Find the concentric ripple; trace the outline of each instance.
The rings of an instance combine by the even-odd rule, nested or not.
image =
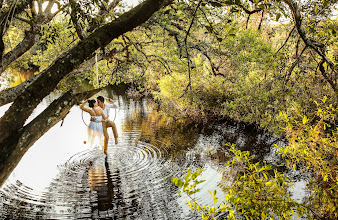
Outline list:
[[[152,219],[183,219],[181,207],[177,202],[177,189],[167,180],[175,173],[180,172],[180,167],[165,159],[166,150],[144,142],[129,138],[121,141],[117,146],[109,141],[108,156],[107,162],[101,149],[88,150],[80,152],[74,155],[66,162],[58,166],[59,172],[47,188],[43,192],[38,192],[18,182],[6,185],[1,191],[2,202],[0,216],[8,218],[18,217],[26,219],[38,217],[42,219],[67,219],[90,218],[98,219],[103,218]]]
[[[28,174],[47,175],[42,178],[37,177],[33,184],[16,176],[0,188],[0,219],[157,219],[200,219],[199,215],[191,213],[184,198],[177,196],[178,189],[170,182],[171,176],[183,177],[184,171],[190,168],[194,170],[200,167],[205,169],[203,176],[205,180],[201,193],[196,197],[206,205],[212,205],[212,199],[209,194],[210,187],[217,187],[221,173],[218,169],[219,159],[225,154],[219,152],[215,144],[218,140],[203,139],[195,130],[182,131],[176,127],[170,128],[164,123],[157,123],[161,118],[155,115],[151,116],[144,102],[137,103],[120,100],[119,112],[116,123],[121,123],[120,128],[124,131],[119,133],[119,142],[116,146],[112,137],[108,142],[108,156],[106,160],[102,148],[102,144],[91,150],[83,150],[89,146],[83,144],[83,137],[74,135],[82,121],[80,117],[81,111],[75,112],[73,119],[70,112],[64,125],[58,131],[56,127],[47,139],[39,143],[41,144],[30,152],[39,153],[35,160],[28,159],[29,164],[35,164]],[[64,144],[56,160],[46,163],[51,156],[50,151],[59,146],[50,144],[54,141]],[[59,142],[67,135],[73,137],[65,142]],[[41,179],[45,179],[44,184],[35,184]],[[37,169],[46,165],[50,165],[44,170]],[[46,158],[45,163],[41,161],[41,157]],[[50,168],[55,170],[49,172]],[[56,149],[54,153],[59,153]]]

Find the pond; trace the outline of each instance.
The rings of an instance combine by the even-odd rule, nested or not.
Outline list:
[[[248,150],[255,155],[255,159],[271,162],[276,160],[276,150],[272,145],[279,141],[270,135],[256,132],[252,129],[235,123],[226,122],[206,127],[202,129],[194,126],[187,128],[173,122],[169,123],[169,119],[161,115],[153,108],[151,100],[145,98],[138,100],[129,99],[123,92],[115,91],[105,91],[100,94],[114,99],[118,107],[117,111],[111,110],[110,119],[115,121],[119,135],[119,143],[115,145],[112,131],[109,129],[108,158],[106,162],[101,143],[97,143],[92,149],[84,142],[87,138],[86,124],[90,121],[88,115],[81,112],[79,106],[74,106],[63,122],[59,122],[30,148],[0,190],[0,218],[15,219],[200,219],[199,215],[190,212],[184,197],[178,196],[178,189],[169,181],[172,176],[181,177],[185,170],[201,168],[204,170],[200,178],[207,181],[200,184],[201,191],[195,195],[202,204],[213,205],[212,198],[208,191],[217,190],[217,194],[220,200],[225,197],[221,189],[223,184],[229,184],[224,176],[230,180],[235,173],[219,164],[227,162],[227,154],[225,150],[225,143],[235,143],[241,150]],[[37,107],[33,115],[39,114],[53,100],[52,95]],[[293,193],[296,198],[302,198],[302,181]],[[9,105],[0,108],[1,117]]]

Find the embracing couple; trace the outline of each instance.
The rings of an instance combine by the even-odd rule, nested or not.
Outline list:
[[[92,147],[92,145],[96,136],[101,138],[102,134],[104,135],[104,152],[107,156],[107,149],[109,137],[108,133],[107,128],[111,127],[114,135],[115,140],[115,144],[118,144],[118,135],[115,123],[108,119],[110,110],[112,108],[117,108],[113,100],[108,97],[108,101],[112,103],[112,104],[105,103],[104,97],[98,96],[96,100],[94,99],[87,99],[86,102],[82,103],[80,107],[82,110],[88,112],[91,116],[90,122],[87,128],[88,134],[88,141]],[[86,108],[85,105],[87,102],[90,108]]]

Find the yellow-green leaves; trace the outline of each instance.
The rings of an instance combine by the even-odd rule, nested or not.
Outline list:
[[[308,122],[308,120],[307,116],[304,116],[302,121],[304,125]]]
[[[212,192],[209,191],[209,192],[213,199],[213,203],[215,203],[219,200],[218,199],[216,196],[216,190],[215,190]]]
[[[278,21],[281,16],[280,12],[279,14],[278,12],[276,16],[276,21]]]

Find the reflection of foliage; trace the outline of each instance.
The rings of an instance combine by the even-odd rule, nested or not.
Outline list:
[[[198,212],[202,212],[202,219],[217,219],[219,214],[226,215],[227,219],[241,219],[241,216],[247,219],[264,219],[268,218],[272,219],[276,218],[289,219],[294,215],[294,210],[301,214],[306,210],[303,206],[292,200],[288,189],[291,185],[290,180],[284,175],[276,171],[271,176],[270,174],[273,170],[271,165],[250,162],[251,158],[248,152],[237,151],[233,144],[229,150],[234,154],[233,159],[227,165],[240,172],[232,185],[224,188],[227,195],[225,196],[226,202],[224,201],[217,207],[212,207],[201,204],[197,201],[188,201],[188,204],[191,209]],[[202,172],[198,171],[191,176],[189,169],[184,179],[172,177],[171,181],[189,196],[197,192],[196,185],[202,181],[195,181],[196,177]],[[218,200],[215,191],[209,192],[213,199],[214,206]]]
[[[238,171],[237,179],[229,186],[222,186],[227,194],[225,203],[218,207],[204,207],[196,201],[189,201],[189,206],[196,211],[203,211],[204,218],[208,220],[207,216],[214,218],[216,214],[223,213],[227,214],[228,219],[235,219],[236,214],[248,218],[259,219],[272,218],[276,217],[289,219],[293,216],[295,211],[300,215],[305,215],[310,219],[335,219],[338,217],[336,212],[337,204],[337,197],[335,196],[338,188],[337,178],[338,174],[337,154],[338,150],[337,141],[338,130],[335,124],[338,109],[327,103],[326,97],[316,104],[317,110],[307,115],[291,116],[284,112],[280,114],[281,121],[285,122],[285,129],[289,143],[286,147],[279,147],[279,153],[285,158],[286,164],[289,168],[296,170],[297,169],[303,172],[310,169],[312,174],[307,186],[308,197],[301,203],[293,201],[288,190],[292,185],[289,178],[277,171],[276,166],[285,166],[285,164],[264,164],[251,162],[252,158],[248,152],[242,152],[231,146],[230,151],[235,155],[233,159],[228,162],[228,165]],[[173,178],[173,183],[179,187],[186,186],[189,182]],[[217,193],[211,193],[215,200],[216,194]]]
[[[130,108],[131,112],[129,113],[130,117],[127,117],[124,124],[122,126],[122,130],[126,132],[130,132],[135,130],[142,130],[141,136],[142,140],[163,150],[171,157],[177,161],[182,156],[181,154],[187,150],[195,145],[198,138],[198,133],[196,128],[188,128],[181,123],[173,121],[173,119],[164,115],[159,112],[155,110],[149,111],[146,110],[155,106],[152,102],[148,102],[145,107],[143,100],[140,100],[134,103],[138,108]]]

